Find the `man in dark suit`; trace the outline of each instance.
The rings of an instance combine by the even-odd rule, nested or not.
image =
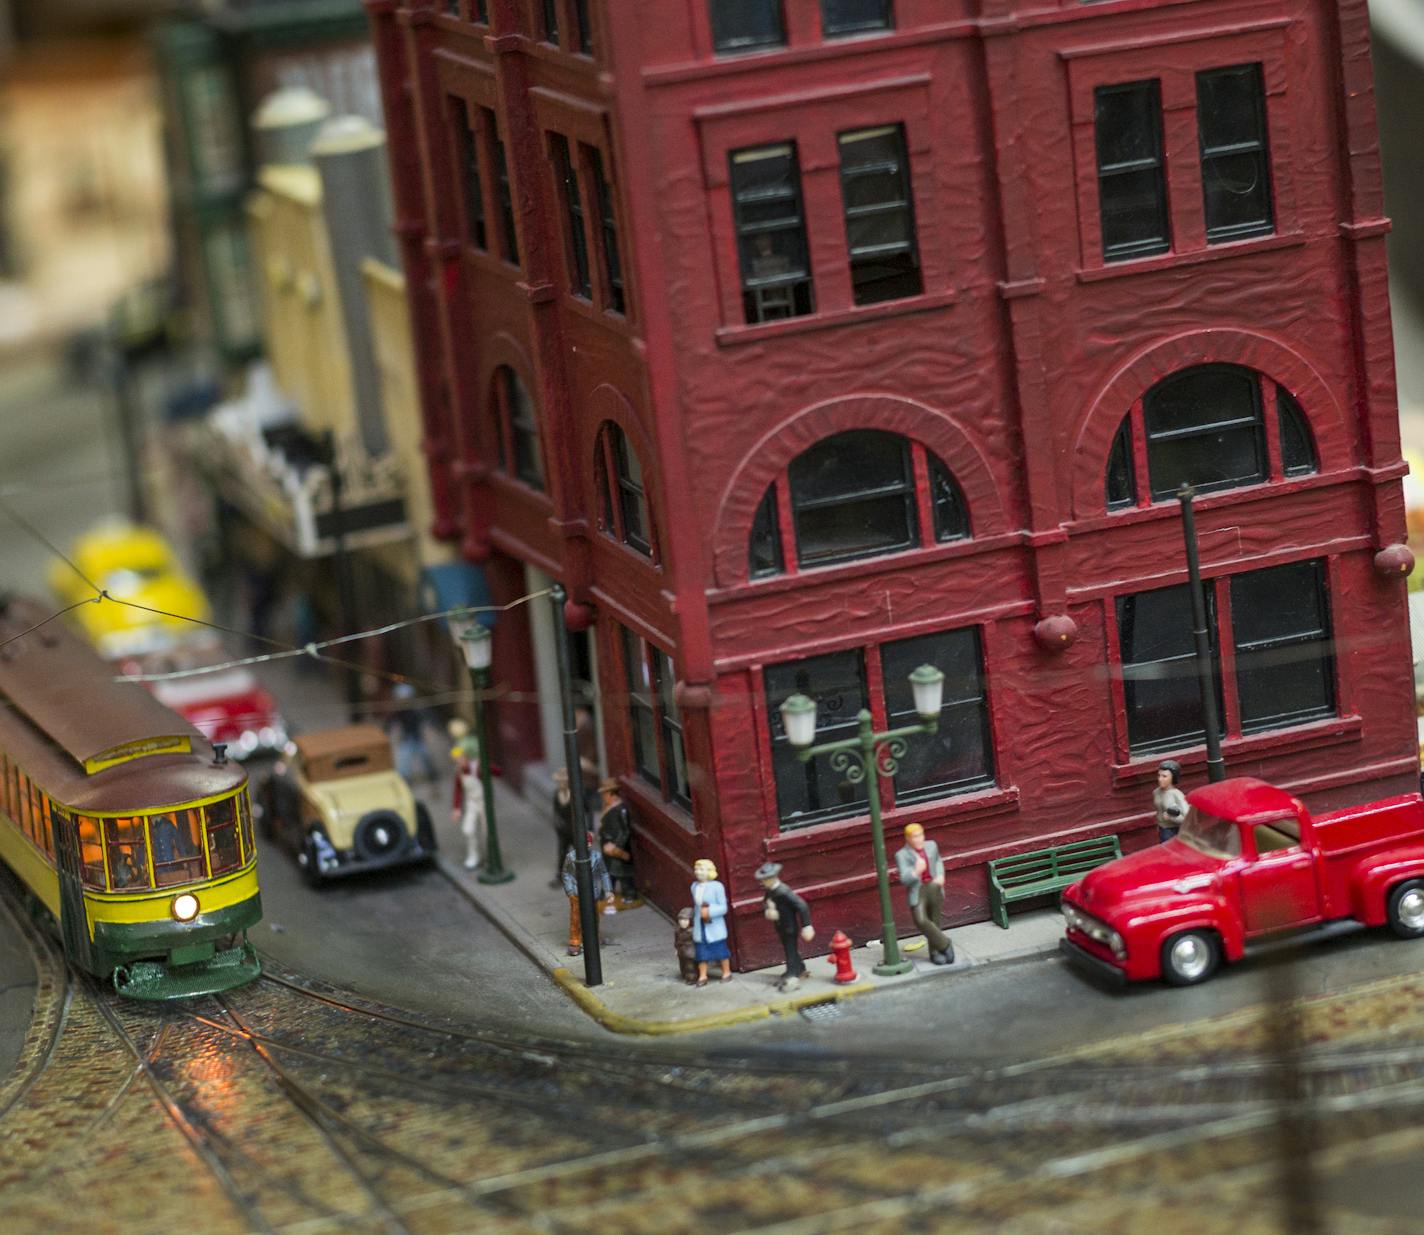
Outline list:
[[[779,863],[767,862],[757,869],[755,877],[765,889],[764,914],[773,924],[782,943],[788,968],[778,985],[782,991],[796,990],[806,969],[799,953],[798,940],[812,941],[815,934],[809,909],[805,901],[778,878],[782,869]]]
[[[621,785],[617,779],[609,778],[599,785],[603,806],[598,835],[599,846],[615,889],[614,903],[617,909],[635,908],[643,904],[637,892],[632,852],[633,840],[632,820],[629,808],[622,798]]]

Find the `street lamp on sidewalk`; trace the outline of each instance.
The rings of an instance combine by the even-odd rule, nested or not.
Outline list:
[[[487,850],[483,864],[476,877],[483,884],[502,884],[515,878],[515,873],[503,867],[497,832],[492,784],[491,758],[487,732],[485,701],[492,658],[492,638],[489,629],[476,619],[471,619],[458,630],[458,638],[470,675],[474,697],[481,783],[487,834]]]
[[[932,733],[938,730],[945,674],[926,663],[909,674],[916,712],[922,723],[875,733],[870,712],[866,708],[859,711],[857,734],[853,737],[813,746],[816,728],[816,703],[804,694],[794,693],[781,704],[780,711],[787,738],[803,763],[820,754],[831,754],[831,766],[854,784],[869,781],[867,794],[882,921],[882,962],[872,968],[877,975],[890,976],[911,972],[914,963],[901,958],[894,924],[881,812],[879,778],[893,778],[907,749],[905,738],[917,733]]]

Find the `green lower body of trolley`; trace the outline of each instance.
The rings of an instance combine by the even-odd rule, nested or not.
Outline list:
[[[254,980],[261,972],[260,962],[245,932],[261,918],[261,895],[255,895],[236,904],[201,915],[190,922],[154,921],[133,923],[95,922],[91,969],[110,974],[116,991],[127,998],[154,1001],[218,993]],[[231,946],[218,946],[231,939]]]

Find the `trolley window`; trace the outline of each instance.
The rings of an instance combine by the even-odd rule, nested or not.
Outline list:
[[[104,820],[104,829],[111,887],[116,891],[147,889],[151,887],[148,865],[148,849],[141,817],[124,817]]]
[[[0,809],[13,820],[14,814],[12,789],[12,766],[7,755],[0,755]]]
[[[20,772],[17,779],[18,811],[16,818],[20,825],[22,831],[33,837],[33,830],[31,816],[30,787],[28,777]]]
[[[254,857],[255,851],[250,803],[248,792],[244,789],[236,798],[238,808],[244,857],[248,862]]]
[[[52,810],[51,799],[41,791],[36,790],[36,818],[37,830],[36,841],[46,854],[52,858],[54,853]]]
[[[206,876],[202,846],[200,812],[194,808],[164,812],[150,816],[148,825],[156,883],[159,888],[200,880]]]
[[[80,848],[80,856],[82,867],[82,880],[86,886],[102,890],[106,888],[104,856],[99,824],[96,819],[84,816],[76,816]]]
[[[235,869],[242,864],[237,831],[237,810],[235,798],[229,798],[209,805],[206,809],[206,819],[209,857],[213,875],[218,875]]]

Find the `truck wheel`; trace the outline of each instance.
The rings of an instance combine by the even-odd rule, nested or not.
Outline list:
[[[1424,936],[1424,880],[1415,879],[1404,882],[1392,889],[1387,902],[1387,920],[1394,933],[1401,938],[1416,938]]]
[[[1220,948],[1215,936],[1205,930],[1190,930],[1171,936],[1162,946],[1162,977],[1166,983],[1176,986],[1192,985],[1204,981],[1214,973],[1220,962]]]

